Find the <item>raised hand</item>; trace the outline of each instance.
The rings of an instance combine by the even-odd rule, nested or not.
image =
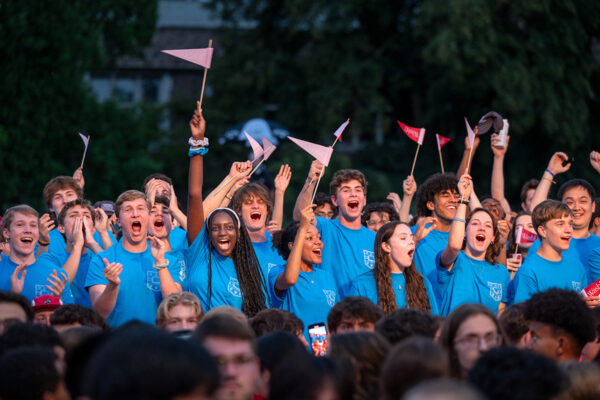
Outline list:
[[[289,184],[291,177],[291,169],[288,164],[286,164],[281,166],[278,174],[275,178],[274,182],[276,191],[281,193],[285,192]]]
[[[314,208],[316,207],[316,204],[311,204],[300,211],[301,216],[300,219],[300,225],[303,226],[308,226],[315,218]]]
[[[83,233],[85,242],[85,246],[89,248],[92,244],[96,243],[93,233],[92,224],[90,220],[84,219],[82,217],[83,227]]]
[[[404,180],[403,185],[403,191],[405,195],[409,196],[413,196],[415,193],[417,189],[417,185],[412,175],[410,175]]]
[[[522,258],[519,253],[518,257],[513,258],[511,253],[506,259],[506,268],[511,272],[517,272],[520,267],[521,267],[522,263]]]
[[[562,152],[556,152],[551,158],[548,165],[547,169],[551,171],[554,175],[558,174],[563,173],[569,170],[571,166],[571,163],[563,164],[568,161],[568,155]]]
[[[10,279],[11,285],[11,292],[18,294],[22,293],[24,286],[25,278],[28,271],[24,269],[29,265],[25,264],[20,264],[22,265],[17,266],[11,275]],[[19,276],[20,273],[20,278]]]
[[[590,154],[590,163],[593,168],[599,173],[600,173],[600,153],[595,151],[592,151]]]
[[[473,130],[475,137],[474,141],[473,150],[476,150],[480,143],[480,138],[478,135],[478,126],[475,126],[475,128]],[[468,136],[466,137],[465,138],[465,151],[470,153],[471,147]]]
[[[96,217],[94,226],[96,230],[101,233],[107,231],[108,227],[108,217],[104,210],[101,208],[97,208],[95,209],[96,213]]]
[[[167,251],[167,247],[165,243],[161,240],[153,236],[148,236],[147,239],[151,247],[151,253],[154,260],[158,263],[164,263],[165,259],[165,252]]]
[[[83,220],[81,217],[77,217],[74,222],[71,234],[67,234],[67,240],[73,248],[82,249],[85,244],[85,238],[83,232]]]
[[[308,178],[311,180],[315,180],[319,179],[319,178],[324,171],[324,166],[320,161],[316,160],[315,160],[311,163],[311,167],[309,171]]]
[[[462,199],[468,200],[470,197],[473,190],[472,179],[470,175],[469,174],[465,174],[460,177],[460,178],[458,182],[458,187],[459,195],[460,193]]]
[[[277,221],[272,220],[266,224],[265,230],[272,233],[281,230],[281,225],[276,222]]]
[[[200,140],[204,139],[204,135],[205,131],[206,123],[203,117],[202,112],[201,106],[199,101],[197,101],[197,108],[194,112],[194,114],[190,123],[190,128],[192,136],[195,140]]]
[[[56,270],[54,270],[47,279],[50,284],[45,286],[54,296],[60,298],[65,288],[66,284],[68,280],[68,276],[63,272],[60,273],[62,278],[59,277]]]
[[[500,237],[496,239],[505,244],[507,240],[511,229],[512,225],[509,219],[499,219],[497,223],[499,233]],[[507,216],[507,218],[510,218],[510,216]]]
[[[49,242],[50,240],[49,232],[55,227],[54,221],[51,219],[49,214],[45,212],[39,219],[39,239],[46,242]]]
[[[417,228],[415,231],[414,235],[415,247],[419,242],[419,241],[425,238],[431,231],[437,227],[437,220],[433,217],[419,217],[417,221]],[[431,226],[426,227],[427,223]]]
[[[105,268],[103,272],[104,277],[111,283],[117,286],[120,285],[120,280],[119,276],[123,270],[123,266],[119,263],[110,263],[106,258],[102,258],[105,265]]]
[[[495,157],[501,157],[505,155],[507,151],[510,139],[510,136],[507,136],[505,145],[503,148],[497,147],[496,147],[499,141],[499,136],[496,132],[491,135],[491,148],[493,153]]]
[[[395,192],[391,192],[387,195],[386,199],[391,201],[393,205],[393,206],[397,213],[400,213],[401,205],[402,207],[402,202],[399,195]]]
[[[82,167],[80,167],[76,169],[73,175],[73,177],[79,186],[83,189],[85,185],[85,181],[84,176],[82,171]]]

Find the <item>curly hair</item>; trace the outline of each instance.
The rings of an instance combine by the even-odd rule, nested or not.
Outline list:
[[[529,325],[523,314],[524,313],[525,303],[517,303],[506,309],[504,311],[499,318],[499,323],[501,327],[503,336],[507,344],[516,346],[523,337],[529,330]]]
[[[283,331],[291,333],[295,335],[302,334],[304,327],[304,323],[294,314],[286,310],[270,308],[258,312],[249,322],[257,337],[260,337],[272,332],[279,331]]]
[[[273,247],[277,250],[278,254],[285,260],[287,260],[291,252],[291,251],[288,245],[289,243],[293,243],[299,229],[300,224],[298,221],[294,221],[287,225],[286,230],[282,230],[272,233],[272,239]]]
[[[367,226],[367,222],[369,218],[371,213],[375,212],[380,213],[388,213],[390,221],[399,221],[399,216],[392,204],[384,202],[376,202],[367,204],[363,211],[361,218],[361,222],[363,226]]]
[[[525,304],[524,315],[526,320],[540,322],[551,326],[553,332],[561,330],[569,334],[575,339],[574,348],[574,353],[579,354],[586,343],[595,339],[596,335],[595,331],[594,318],[592,312],[585,303],[575,291],[554,288],[546,291],[534,294]]]
[[[397,309],[396,296],[395,292],[392,286],[392,282],[389,264],[391,256],[382,249],[382,244],[388,242],[393,234],[397,226],[402,224],[408,226],[406,223],[394,221],[383,226],[377,233],[375,241],[375,262],[374,273],[378,295],[378,304],[387,315]],[[405,286],[405,294],[408,307],[427,311],[431,310],[429,299],[426,290],[423,276],[417,270],[413,262],[410,267],[404,269]]]
[[[330,182],[330,192],[331,196],[337,196],[337,191],[342,184],[349,181],[353,180],[357,180],[363,187],[364,192],[366,196],[367,191],[367,187],[368,183],[363,173],[355,169],[342,169],[335,172]]]
[[[499,239],[500,236],[498,228],[497,220],[490,211],[484,208],[477,208],[469,214],[466,220],[466,227],[477,212],[483,212],[490,216],[492,221],[493,229],[493,240],[490,244],[486,250],[485,257],[485,261],[493,265],[495,264],[503,248],[504,244]],[[466,239],[463,245],[463,250],[466,246]]]
[[[234,224],[237,233],[236,238],[236,243],[233,249],[232,256],[242,295],[242,311],[250,317],[263,310],[270,301],[268,298],[268,290],[265,278],[251,242],[248,232],[242,220],[237,218],[232,209],[220,209],[210,214],[206,222],[208,228],[215,216],[221,213],[229,215]],[[212,254],[214,247],[211,241],[209,242],[208,294],[208,309],[210,309],[212,294]]]
[[[383,336],[393,345],[413,336],[427,337],[433,339],[440,325],[434,316],[429,313],[416,309],[409,309],[403,308],[394,311],[377,322],[375,326],[375,331],[379,333]]]
[[[418,190],[416,196],[416,213],[418,217],[425,216],[432,216],[432,211],[427,206],[427,202],[433,202],[436,194],[439,194],[448,190],[452,192],[458,192],[458,180],[454,174],[448,173],[443,174],[441,173],[436,173],[428,178],[421,186]]]
[[[330,332],[336,332],[338,327],[345,318],[358,319],[375,324],[378,320],[382,318],[384,314],[381,308],[365,297],[351,296],[347,296],[333,306],[328,315],[327,320],[327,326]]]

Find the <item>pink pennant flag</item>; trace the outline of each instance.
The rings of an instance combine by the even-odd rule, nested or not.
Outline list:
[[[343,123],[342,123],[334,133],[334,135],[339,139],[340,143],[342,140],[341,136],[343,132],[349,123],[349,118]]]
[[[276,147],[274,144],[269,141],[264,137],[262,137],[263,148],[264,154],[264,160],[267,160],[274,151],[275,151]]]
[[[211,66],[211,62],[214,48],[208,47],[210,48],[191,49],[169,50],[162,50],[162,52],[204,67],[209,69]]]
[[[417,128],[408,126],[404,124],[399,121],[397,121],[397,122],[406,135],[411,139],[416,142],[420,145],[422,145],[425,133],[425,129],[423,128]]]
[[[263,154],[263,149],[259,143],[254,139],[245,131],[244,132],[244,133],[248,140],[252,148],[254,156],[252,162],[253,162],[259,159]]]
[[[474,142],[475,138],[475,135],[466,117],[464,117],[465,122],[467,130],[469,141],[472,150]]]
[[[83,141],[85,146],[85,148],[86,150],[89,142],[89,138],[81,133],[78,133]]]
[[[333,148],[320,145],[298,139],[289,136],[287,137],[326,166],[328,166],[333,150]]]
[[[436,139],[439,152],[443,146],[448,143],[451,139],[440,135],[436,133]]]
[[[531,232],[523,228],[523,226],[517,226],[515,233],[515,243],[520,244],[526,243],[526,244],[530,243],[534,243],[536,241],[537,237],[536,233]]]

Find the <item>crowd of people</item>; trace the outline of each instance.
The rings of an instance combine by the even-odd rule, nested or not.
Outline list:
[[[600,398],[600,240],[600,207],[593,184],[581,179],[568,180],[559,187],[556,200],[548,198],[551,187],[571,167],[567,154],[555,152],[540,177],[523,184],[518,213],[504,196],[504,160],[509,141],[501,145],[497,134],[490,135],[493,155],[491,195],[479,197],[467,169],[481,140],[467,141],[458,173],[437,173],[418,184],[411,175],[402,182],[403,196],[391,192],[385,201],[367,204],[367,180],[358,169],[336,170],[329,184],[329,194],[315,192],[326,167],[315,159],[290,216],[293,221],[284,227],[284,199],[292,172],[290,166],[282,165],[271,189],[250,179],[255,163],[234,162],[222,183],[205,195],[203,160],[210,148],[199,103],[190,122],[188,212],[181,211],[170,177],[158,172],[147,177],[139,190],[127,190],[112,201],[91,202],[85,199],[83,170],[50,179],[42,191],[48,212],[42,215],[25,203],[4,210],[0,235],[0,399],[14,399],[341,399],[397,399],[420,400],[481,399],[535,399],[578,400]],[[590,153],[590,166],[600,173],[600,153]]]

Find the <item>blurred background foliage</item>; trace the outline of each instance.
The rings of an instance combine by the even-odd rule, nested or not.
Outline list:
[[[383,200],[389,191],[401,191],[402,181],[410,171],[416,145],[401,132],[395,120],[428,129],[415,172],[417,184],[440,169],[434,133],[454,139],[443,149],[446,170],[456,170],[464,149],[464,115],[474,124],[486,111],[495,110],[510,120],[511,141],[505,168],[507,197],[516,208],[521,185],[528,179],[540,176],[553,151],[566,151],[574,160],[572,169],[561,180],[579,176],[600,183],[588,162],[589,151],[600,148],[599,69],[600,3],[581,0],[514,2],[506,0],[397,0],[313,0],[210,0],[202,2],[224,21],[214,39],[215,55],[208,77],[209,88],[203,106],[212,147],[206,158],[206,188],[213,187],[222,179],[232,161],[246,159],[249,150],[242,144],[217,144],[218,137],[234,125],[257,116],[281,123],[296,137],[329,146],[338,125],[350,116],[351,122],[335,152],[320,189],[328,193],[327,180],[336,169],[351,167],[363,170],[369,181],[369,201]],[[93,132],[85,168],[86,194],[91,200],[112,199],[127,188],[139,188],[145,175],[159,170],[173,177],[180,202],[186,203],[188,122],[194,107],[194,99],[175,94],[166,106],[142,103],[125,109],[114,102],[98,103],[84,81],[86,72],[112,65],[118,56],[139,54],[152,39],[157,17],[157,1],[147,0],[128,2],[123,0],[71,1],[1,0],[0,5],[0,154],[3,166],[0,208],[23,201],[40,208],[43,184],[54,175],[69,174],[79,165],[83,145],[75,132]],[[267,173],[274,177],[281,163],[290,163],[294,172],[286,203],[291,206],[305,179],[312,158],[287,140],[266,164]],[[475,155],[472,172],[479,195],[489,194],[492,156],[487,134]],[[166,114],[171,122],[169,131],[159,128]]]

